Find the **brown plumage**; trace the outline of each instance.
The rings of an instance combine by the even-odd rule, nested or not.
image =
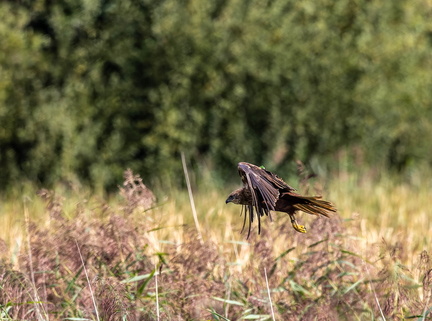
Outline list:
[[[297,223],[294,215],[296,211],[300,210],[309,214],[328,217],[331,212],[336,212],[336,208],[328,201],[322,200],[320,196],[304,196],[294,193],[295,189],[288,185],[279,177],[275,174],[261,167],[241,161],[238,165],[238,170],[243,182],[244,186],[232,192],[227,198],[226,203],[233,202],[231,203],[242,205],[245,212],[245,216],[242,231],[246,225],[246,221],[249,217],[248,232],[248,238],[251,230],[251,224],[254,219],[256,210],[258,223],[258,235],[260,232],[261,226],[260,217],[265,214],[271,218],[270,211],[275,211],[284,212],[290,215],[291,221],[294,229],[299,232],[306,233],[305,227]]]

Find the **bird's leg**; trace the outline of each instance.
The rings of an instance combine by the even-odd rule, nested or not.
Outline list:
[[[294,214],[289,214],[293,228],[298,232],[302,233],[306,233],[307,231],[305,226],[298,224],[294,216]]]

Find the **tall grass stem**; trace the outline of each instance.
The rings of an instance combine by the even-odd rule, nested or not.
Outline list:
[[[156,302],[156,306],[157,320],[160,321],[160,312],[159,303],[158,286],[158,272],[156,272],[155,275],[155,284]],[[155,264],[155,271],[157,270],[157,266]]]
[[[266,282],[266,286],[269,300],[270,308],[271,310],[272,320],[275,321],[275,317],[274,313],[273,306],[271,298],[270,290],[268,280],[266,269],[264,266],[264,273]]]
[[[27,242],[29,262],[31,282],[34,294],[34,304],[38,320],[42,321],[43,320],[49,320],[47,313],[44,310],[45,319],[43,318],[41,310],[41,306],[43,307],[40,302],[41,302],[37,291],[35,279],[34,274],[33,264],[33,260],[31,248],[30,235],[30,225],[29,218],[28,209],[24,201],[24,211],[26,230],[27,238]]]
[[[381,316],[384,321],[386,321],[386,319],[383,312],[378,299],[377,295],[373,286],[372,283],[369,270],[367,266],[367,262],[365,262],[363,261],[364,264],[368,275],[369,285],[372,291],[376,302],[380,312]]]
[[[195,204],[192,191],[186,163],[184,154],[185,153],[181,152],[181,157],[184,173],[188,191],[189,198],[193,216],[199,239],[201,244],[203,244],[203,240],[197,215]]]
[[[89,278],[81,252],[77,240],[75,240],[75,241],[78,251],[82,264],[83,268],[87,281],[90,290],[91,296],[95,311],[97,320],[100,321],[97,305],[94,294]]]

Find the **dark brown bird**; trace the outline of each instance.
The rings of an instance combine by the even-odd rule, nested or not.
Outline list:
[[[247,218],[249,218],[248,231],[248,238],[250,233],[256,210],[258,223],[258,234],[260,233],[261,227],[260,217],[265,214],[271,218],[270,211],[274,211],[285,212],[290,216],[292,225],[295,230],[302,233],[306,233],[306,229],[303,225],[299,225],[296,220],[294,214],[299,210],[313,215],[329,217],[330,212],[336,212],[336,209],[332,203],[322,200],[320,196],[304,196],[294,193],[295,189],[287,184],[279,177],[275,174],[261,167],[241,161],[238,165],[239,174],[243,182],[244,186],[232,192],[227,198],[226,203],[231,202],[235,204],[243,205],[242,214],[244,208],[245,216],[242,231],[244,230]]]

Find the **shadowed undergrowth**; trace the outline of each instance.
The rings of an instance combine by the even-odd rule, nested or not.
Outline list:
[[[74,206],[67,205],[68,199],[51,191],[39,191],[37,198],[45,204],[42,215],[44,221],[28,224],[23,240],[15,257],[12,236],[1,247],[4,257],[0,266],[0,315],[2,320],[223,320],[272,320],[271,303],[276,320],[372,320],[382,318],[390,320],[410,317],[420,320],[431,320],[432,266],[428,253],[418,248],[419,242],[410,241],[411,234],[385,238],[375,230],[365,232],[364,221],[358,218],[343,219],[336,215],[330,219],[308,219],[304,213],[300,218],[309,223],[309,232],[305,235],[294,232],[286,215],[273,214],[274,222],[266,221],[261,235],[252,234],[248,240],[237,232],[242,224],[235,207],[223,207],[223,195],[213,190],[196,197],[204,239],[198,239],[193,223],[185,194],[155,204],[153,194],[145,187],[140,178],[128,173],[120,193],[122,199],[109,203],[99,200],[74,200]],[[42,208],[24,203],[23,208],[32,217],[31,211]],[[375,223],[365,229],[380,227]],[[268,279],[268,289],[266,284],[265,271]]]

